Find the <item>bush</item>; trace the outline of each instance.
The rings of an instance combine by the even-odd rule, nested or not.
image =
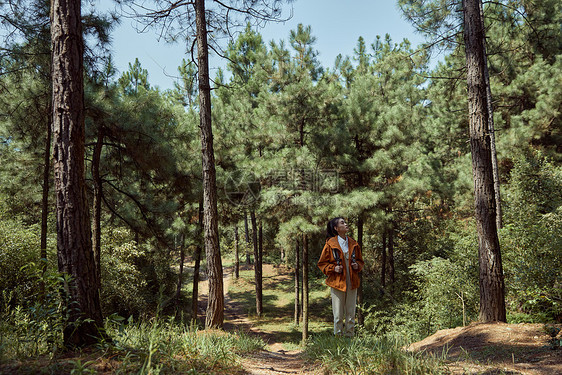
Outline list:
[[[418,319],[427,330],[428,334],[440,329],[455,327],[468,324],[478,318],[479,291],[478,248],[474,223],[470,222],[454,222],[447,236],[450,248],[446,252],[443,257],[435,257],[429,260],[417,262],[410,268],[417,281],[417,289],[413,292],[419,296],[420,309]]]
[[[41,355],[54,355],[63,345],[63,331],[67,321],[67,304],[59,293],[60,286],[64,279],[63,275],[53,271],[42,272],[34,263],[30,263],[25,269],[29,275],[29,282],[37,287],[36,292],[14,307],[5,309],[1,315],[0,328],[0,358],[26,358]],[[44,291],[44,296],[40,298],[39,290]]]
[[[128,231],[123,229],[116,229],[109,232],[104,232],[102,237],[101,272],[101,294],[102,309],[106,315],[115,313],[124,316],[144,314],[149,310],[150,302],[148,295],[146,279],[137,265],[138,259],[144,255],[138,249]]]
[[[22,222],[17,219],[8,219],[0,217],[0,290],[2,290],[2,295],[0,295],[0,304],[1,312],[5,312],[5,308],[9,306],[23,305],[31,296],[35,295],[38,289],[37,280],[33,278],[35,271],[35,267],[29,267],[30,264],[38,263],[40,254],[39,247],[40,247],[39,230],[38,226],[24,226]]]
[[[506,186],[504,197],[505,203],[505,227],[500,231],[508,295],[508,307],[515,313],[530,315],[526,321],[546,322],[562,319],[562,280],[560,272],[562,268],[562,189],[562,168],[555,165],[539,154],[516,161],[512,170],[510,184]]]

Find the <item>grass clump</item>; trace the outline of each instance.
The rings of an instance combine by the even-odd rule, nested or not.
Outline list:
[[[179,324],[171,320],[154,319],[150,321],[136,323],[110,322],[106,328],[109,334],[115,339],[106,345],[107,350],[116,354],[121,372],[126,370],[141,374],[178,373],[207,373],[211,374],[242,373],[239,363],[239,358],[244,354],[260,350],[266,345],[261,339],[252,337],[240,332],[229,333],[219,330],[200,330],[194,325]]]
[[[240,364],[242,355],[263,349],[265,345],[262,339],[250,336],[241,332],[230,333],[219,330],[199,330],[196,325],[187,325],[170,319],[156,318],[150,320],[134,322],[132,318],[127,319],[114,315],[107,319],[105,328],[108,338],[98,342],[96,346],[77,351],[65,351],[62,347],[51,352],[34,350],[30,351],[29,337],[18,335],[5,336],[8,327],[4,324],[0,344],[0,374],[17,373],[51,373],[84,374],[100,373],[152,375],[163,374],[243,374],[244,370]]]
[[[305,355],[311,360],[320,361],[328,374],[360,374],[413,375],[442,374],[446,373],[441,365],[441,361],[437,358],[405,351],[402,344],[398,340],[383,338],[377,338],[371,335],[359,336],[351,338],[336,336],[329,334],[322,334],[314,337],[306,344]]]

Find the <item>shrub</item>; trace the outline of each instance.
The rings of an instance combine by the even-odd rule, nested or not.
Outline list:
[[[512,311],[529,315],[528,321],[547,322],[562,318],[562,279],[559,272],[562,267],[562,187],[562,169],[538,154],[516,161],[512,170],[510,184],[506,186],[504,197],[505,201],[505,225],[501,232],[501,238],[509,306]]]
[[[26,226],[18,219],[9,219],[0,217],[0,290],[2,290],[2,295],[0,295],[0,308],[4,309],[8,306],[22,305],[31,295],[35,295],[37,290],[37,279],[32,278],[35,272],[34,267],[29,267],[30,264],[34,264],[39,262],[39,246],[40,242],[39,237],[39,229],[36,225],[30,226]]]
[[[442,257],[434,257],[430,260],[417,262],[410,268],[417,281],[417,289],[412,292],[419,297],[419,316],[414,316],[426,330],[427,334],[443,328],[449,328],[467,324],[478,318],[479,291],[478,268],[478,248],[474,223],[470,222],[454,222],[448,234],[448,242],[450,246]]]

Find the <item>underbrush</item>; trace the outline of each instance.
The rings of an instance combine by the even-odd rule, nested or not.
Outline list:
[[[352,338],[341,337],[330,334],[322,334],[314,337],[310,340],[305,349],[306,356],[311,360],[320,361],[327,374],[366,374],[411,375],[442,374],[446,373],[439,358],[420,353],[415,353],[406,351],[403,344],[397,340],[376,337],[371,335],[364,336],[360,335]]]
[[[118,318],[109,320],[107,330],[114,341],[105,346],[109,351],[117,353],[118,357],[123,358],[122,367],[126,365],[137,373],[200,373],[235,373],[241,371],[238,361],[239,357],[247,353],[258,351],[263,348],[265,344],[261,339],[252,337],[239,332],[229,333],[218,330],[199,330],[193,325],[178,324],[172,320],[161,320],[156,319],[146,322],[133,323],[129,321],[126,325]],[[124,358],[131,362],[126,364]]]
[[[115,315],[107,319],[105,328],[109,338],[101,341],[95,347],[85,352],[69,352],[54,354],[54,352],[40,356],[25,356],[22,347],[32,344],[32,340],[19,340],[17,336],[12,336],[2,341],[0,357],[2,361],[0,368],[0,373],[35,373],[40,371],[46,373],[60,373],[83,374],[105,372],[120,374],[232,374],[243,373],[239,358],[245,354],[262,349],[265,345],[262,340],[239,332],[229,333],[218,330],[199,330],[196,326],[179,323],[171,319],[153,319],[149,321],[134,322]]]

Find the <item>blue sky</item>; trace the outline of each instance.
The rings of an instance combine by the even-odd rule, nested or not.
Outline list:
[[[324,67],[332,67],[338,54],[351,56],[358,39],[361,35],[369,46],[379,34],[383,36],[388,33],[396,43],[405,38],[409,39],[413,46],[419,45],[423,40],[422,36],[415,33],[412,25],[405,20],[394,0],[297,0],[292,4],[294,17],[283,23],[270,23],[263,28],[258,29],[265,42],[284,39],[288,43],[289,32],[300,23],[311,26],[313,35],[317,38],[315,47],[319,53],[318,59]],[[136,32],[133,19],[122,19],[121,23],[113,32],[112,54],[117,68],[120,73],[128,69],[128,64],[138,58],[144,68],[148,70],[150,83],[163,89],[172,88],[177,69],[185,55],[185,47],[182,43],[169,44],[162,39],[158,41],[156,31],[152,29],[142,34]],[[212,70],[225,65],[219,58],[212,58],[210,62]],[[285,11],[287,15],[290,8],[284,3]],[[102,4],[108,4],[109,0],[102,0]],[[211,76],[215,75],[211,70]]]

